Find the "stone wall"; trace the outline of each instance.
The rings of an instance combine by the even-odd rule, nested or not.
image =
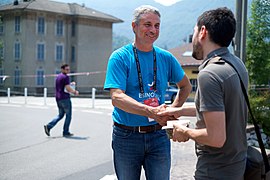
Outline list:
[[[247,137],[248,145],[259,147],[259,145],[255,131],[254,126],[252,125],[248,125],[247,130]],[[265,134],[262,129],[260,129],[261,133],[262,140],[266,149],[270,149],[270,137]]]

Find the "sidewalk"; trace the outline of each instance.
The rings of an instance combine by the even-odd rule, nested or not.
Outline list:
[[[172,158],[171,175],[171,180],[190,180],[194,179],[193,176],[195,169],[196,159],[194,145],[194,141],[191,140],[185,143],[180,143],[171,141]],[[11,97],[9,100],[10,102],[8,103],[8,98],[6,97],[0,97],[0,104],[5,104],[9,104],[10,106],[23,105],[31,106],[56,107],[56,103],[54,97],[49,97],[45,99],[42,97],[29,97],[28,96],[26,100],[22,95],[21,97]],[[97,99],[93,102],[91,98],[72,98],[72,103],[74,108],[79,109],[85,108],[95,110],[101,109],[114,110],[110,99]],[[188,102],[183,105],[192,105],[195,103]],[[195,118],[190,118],[190,120],[193,124],[195,122]]]
[[[194,141],[190,140],[190,141],[184,143],[180,143],[171,141],[172,153],[172,159],[171,176],[171,180],[191,180],[195,179],[193,177],[195,171],[195,167],[197,159],[195,153],[195,148]]]

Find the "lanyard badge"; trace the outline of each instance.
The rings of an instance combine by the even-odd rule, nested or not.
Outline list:
[[[159,103],[157,98],[155,97],[156,98],[151,98],[144,100],[144,104],[148,105],[149,106],[155,107],[159,106]]]

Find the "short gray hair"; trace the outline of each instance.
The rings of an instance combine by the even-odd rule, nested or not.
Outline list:
[[[158,9],[152,6],[148,5],[143,5],[135,9],[133,14],[133,18],[132,22],[136,22],[134,23],[138,24],[140,20],[140,18],[142,14],[153,13],[159,16],[160,17],[161,17],[160,13]]]

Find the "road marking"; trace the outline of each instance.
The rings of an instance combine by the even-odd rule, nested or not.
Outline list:
[[[112,175],[107,175],[100,179],[101,180],[117,180],[117,176],[114,174]]]
[[[103,114],[103,112],[90,110],[82,110],[80,111],[90,113],[99,114]]]
[[[0,104],[1,106],[14,107],[21,107],[23,105],[10,104]]]
[[[43,106],[38,106],[30,105],[26,105],[27,108],[42,109],[49,109],[49,107]]]
[[[115,108],[111,106],[95,106],[95,108],[99,109],[103,109],[112,110]]]

